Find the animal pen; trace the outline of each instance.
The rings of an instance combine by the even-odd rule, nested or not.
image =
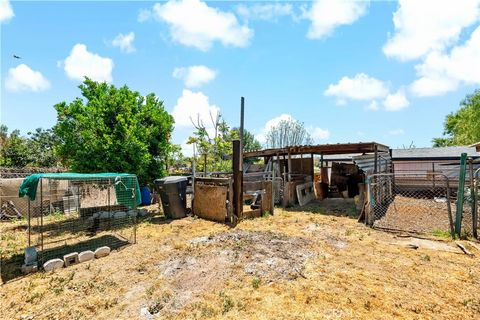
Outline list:
[[[367,223],[378,229],[443,236],[456,234],[463,237],[471,237],[478,238],[478,204],[479,164],[471,160],[467,165],[466,154],[462,163],[441,165],[441,170],[434,172],[396,171],[386,174],[376,174],[369,176],[367,181],[368,189],[368,198]]]
[[[37,253],[39,266],[50,259],[61,258],[66,254],[91,250],[104,246],[114,249],[136,242],[136,229],[137,217],[141,212],[136,208],[141,202],[141,195],[136,175],[110,173],[88,174],[66,173],[48,173],[46,174],[33,174],[24,179],[19,191],[19,197],[28,196],[28,208],[26,214],[26,247],[33,247]],[[2,258],[2,274],[9,272],[11,268],[18,268],[21,264],[23,256],[23,248],[16,248],[17,252],[10,252]]]

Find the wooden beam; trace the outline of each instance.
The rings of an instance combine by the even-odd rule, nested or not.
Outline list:
[[[234,212],[233,223],[234,225],[243,218],[243,171],[241,167],[241,149],[240,140],[232,140],[233,154],[232,162],[233,180],[233,214]]]

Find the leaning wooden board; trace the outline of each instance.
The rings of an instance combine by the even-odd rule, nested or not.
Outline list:
[[[196,184],[195,187],[195,196],[193,204],[193,213],[199,217],[209,220],[224,222],[227,216],[227,208],[226,203],[228,190],[228,186],[219,186]]]

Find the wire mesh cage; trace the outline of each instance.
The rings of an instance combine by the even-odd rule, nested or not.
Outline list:
[[[47,175],[38,179],[37,193],[33,200],[30,196],[28,215],[28,247],[33,246],[37,248],[39,265],[52,258],[62,258],[65,254],[96,249],[105,246],[116,249],[128,244],[136,242],[136,225],[138,213],[137,206],[139,202],[138,182],[135,175],[80,175],[59,174],[55,175]]]

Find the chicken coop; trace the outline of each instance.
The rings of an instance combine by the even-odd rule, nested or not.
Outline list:
[[[114,249],[136,242],[136,227],[137,219],[143,212],[136,207],[141,203],[141,195],[137,177],[131,174],[108,173],[90,174],[68,173],[48,173],[44,174],[34,174],[25,178],[19,190],[19,197],[28,196],[27,224],[28,247],[35,247],[38,255],[38,261],[40,265],[49,259],[60,258],[69,253],[95,249],[104,246]]]

